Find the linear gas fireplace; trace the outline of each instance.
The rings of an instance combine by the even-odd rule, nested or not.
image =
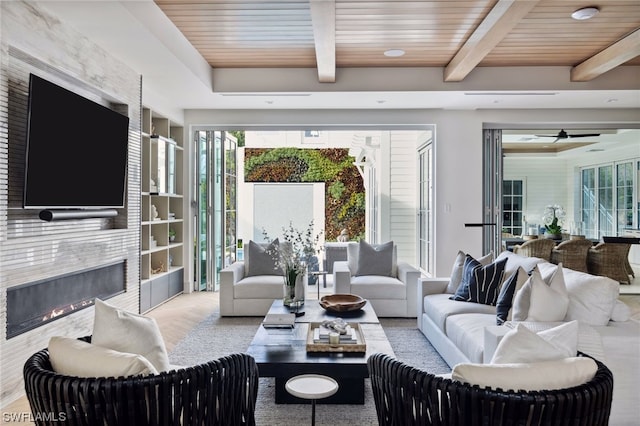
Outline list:
[[[15,337],[20,334],[92,305],[95,298],[106,299],[112,297],[125,291],[125,261],[117,263],[63,275],[54,277],[9,288],[7,292],[7,338]]]

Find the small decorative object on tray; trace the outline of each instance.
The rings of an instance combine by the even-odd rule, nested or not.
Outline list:
[[[346,323],[341,319],[337,319],[343,322],[344,327],[342,328],[343,332],[341,333],[326,324],[331,321],[326,321],[323,323],[314,322],[310,323],[306,346],[307,352],[366,352],[366,345],[362,331],[358,323]]]
[[[346,312],[360,309],[366,305],[367,301],[358,295],[350,294],[334,294],[323,296],[319,302],[320,306],[327,310],[337,312]]]

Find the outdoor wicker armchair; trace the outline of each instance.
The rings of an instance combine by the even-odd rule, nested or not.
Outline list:
[[[60,375],[53,371],[47,348],[30,356],[23,368],[26,393],[36,425],[137,425],[255,425],[254,415],[258,385],[258,370],[254,359],[246,354],[233,354],[198,365],[147,376],[84,378]]]
[[[580,239],[573,239],[562,242],[553,248],[551,255],[551,262],[557,264],[562,263],[563,267],[578,271],[588,273],[587,258],[589,250],[593,245],[592,241],[587,239],[582,238]]]
[[[546,425],[607,425],[610,414],[613,388],[613,377],[611,371],[603,364],[596,360],[598,368],[594,378],[582,385],[564,389],[531,392],[482,388],[440,377],[410,366],[387,355],[378,353],[368,358],[368,366],[379,425],[455,425],[459,426],[476,425],[523,425],[527,424]]]
[[[539,238],[537,239],[525,241],[523,244],[514,246],[513,251],[516,254],[526,257],[535,257],[543,259],[549,262],[551,261],[551,253],[556,244],[553,240],[545,238]]]

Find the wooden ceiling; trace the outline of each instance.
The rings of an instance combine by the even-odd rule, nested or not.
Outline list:
[[[571,81],[589,81],[620,65],[640,65],[640,0],[457,0],[425,1],[373,0],[154,0],[157,4],[208,62],[214,68],[316,67],[320,82],[336,82],[336,69],[347,67],[444,67],[444,81],[462,81],[477,67],[562,66],[571,67]],[[578,21],[571,18],[571,12],[587,6],[597,6],[600,12],[590,20]],[[400,57],[387,57],[382,53],[389,49],[403,49],[406,53]]]

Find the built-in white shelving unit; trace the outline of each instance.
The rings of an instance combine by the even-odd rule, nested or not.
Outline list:
[[[141,208],[141,270],[140,311],[144,312],[183,292],[184,270],[184,236],[183,197],[184,185],[182,177],[184,156],[183,135],[183,127],[147,108],[143,108],[142,121],[142,142],[141,189],[142,193]]]

